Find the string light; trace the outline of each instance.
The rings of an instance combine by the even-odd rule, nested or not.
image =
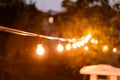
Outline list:
[[[58,44],[57,46],[57,50],[58,52],[62,52],[64,50],[64,46],[63,48],[62,44]]]
[[[87,43],[91,37],[91,34],[89,34],[85,37],[84,42],[85,43]]]
[[[69,42],[66,46],[66,50],[69,51],[71,48],[71,44]]]
[[[57,40],[64,41],[73,42],[73,40],[72,39],[68,39],[55,37],[49,36],[41,35],[34,33],[24,31],[11,28],[7,28],[7,27],[0,26],[0,30],[3,31],[15,34],[25,36],[38,37],[52,40]]]
[[[49,36],[41,35],[34,33],[24,31],[11,28],[7,28],[7,27],[0,26],[0,30],[3,31],[15,34],[25,36],[37,37],[53,40],[57,40],[71,42],[74,44],[70,45],[69,42],[66,46],[66,50],[70,50],[71,48],[75,48],[83,46],[87,43],[89,43],[87,42],[91,39],[91,41],[89,42],[96,44],[98,44],[98,40],[93,39],[90,38],[92,37],[91,34],[89,34],[85,37],[83,37],[77,40],[78,39],[72,38],[74,39],[70,39],[55,37]],[[39,55],[44,55],[45,51],[42,45],[43,44],[38,44],[37,46],[36,53]],[[64,46],[63,48],[62,44],[58,44],[57,46],[57,50],[60,52],[62,52],[64,50]],[[104,53],[106,51],[108,51],[108,47],[106,44],[103,48]],[[88,51],[89,49],[88,45],[87,47],[86,45],[84,48],[85,51]],[[114,47],[112,51],[115,53],[117,52],[117,49],[115,48]],[[51,17],[50,22],[50,23],[54,21],[54,18],[53,21]]]
[[[80,42],[75,43],[77,44],[77,47],[81,47],[82,45],[82,43]]]
[[[88,34],[86,38],[89,40],[92,36],[90,35],[92,34]]]
[[[98,44],[98,40],[94,40],[96,41],[93,43]]]
[[[92,39],[91,38],[91,43],[98,44],[98,40]]]
[[[75,43],[73,43],[72,46],[73,49],[76,49],[77,48],[77,44]]]
[[[88,51],[89,47],[88,49],[88,46],[85,46],[84,49],[86,51]]]
[[[104,53],[105,52],[108,51],[108,46],[106,44],[103,48]]]
[[[36,53],[39,55],[43,55],[45,51],[42,45],[43,44],[38,44],[36,49]]]
[[[93,39],[91,39],[91,43],[95,43],[95,40]]]
[[[52,16],[48,18],[48,22],[51,23],[53,23],[54,19]]]
[[[117,49],[115,48],[113,48],[113,52],[116,53],[117,51]]]

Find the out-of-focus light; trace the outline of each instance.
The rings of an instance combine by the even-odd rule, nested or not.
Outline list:
[[[76,42],[76,39],[74,38],[73,37],[72,42]]]
[[[96,41],[93,43],[98,44],[98,40],[94,40]]]
[[[73,43],[72,46],[73,49],[76,49],[77,48],[77,44],[75,43]]]
[[[90,50],[89,49],[88,46],[85,46],[84,49],[86,51]]]
[[[91,34],[88,34],[86,38],[90,39],[92,37]]]
[[[69,51],[71,48],[71,44],[69,42],[66,46],[66,50]]]
[[[89,34],[84,38],[83,42],[84,40],[84,43],[86,43],[90,40],[91,36],[91,34]]]
[[[113,48],[113,52],[116,53],[117,51],[117,49],[115,48]]]
[[[62,44],[58,44],[57,46],[57,50],[58,52],[62,52],[64,50],[64,46],[63,48]]]
[[[49,23],[53,23],[54,19],[53,17],[49,17],[48,20]]]
[[[91,39],[91,43],[95,43],[95,40],[93,39]]]
[[[85,45],[84,41],[81,41],[81,46],[84,46]]]
[[[106,44],[103,48],[104,53],[106,51],[108,51],[108,46]]]
[[[82,46],[81,42],[77,42],[76,45],[77,43],[77,47],[81,47]]]
[[[38,44],[37,46],[36,53],[39,55],[43,55],[45,51],[42,45],[43,44]]]
[[[86,43],[90,40],[87,38],[86,38],[84,39],[84,43]]]

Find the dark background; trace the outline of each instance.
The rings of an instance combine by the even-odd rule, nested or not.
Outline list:
[[[46,51],[45,55],[41,56],[39,56],[35,53],[36,45],[38,44],[37,39],[36,37],[27,37],[9,33],[2,31],[0,31],[0,64],[1,62],[0,69],[0,79],[3,80],[58,80],[82,80],[84,76],[80,75],[79,71],[83,66],[97,64],[108,64],[112,65],[116,67],[120,67],[120,27],[119,22],[120,24],[120,19],[119,4],[116,3],[112,9],[110,6],[107,0],[78,0],[78,1],[74,3],[69,0],[63,0],[62,6],[68,9],[64,12],[58,13],[52,15],[53,11],[50,11],[45,13],[41,11],[39,11],[35,8],[34,3],[29,5],[25,4],[23,0],[0,0],[1,5],[0,6],[0,25],[3,26],[7,27],[35,33],[43,35],[51,36],[55,35],[54,36],[66,38],[79,38],[86,34],[90,29],[92,32],[92,36],[100,41],[98,45],[92,45],[89,41],[88,44],[90,48],[91,49],[87,52],[84,51],[83,48],[79,48],[68,52],[66,51],[60,54],[55,50],[57,42],[58,41],[53,41],[45,39],[41,39]],[[106,44],[110,47],[108,52],[102,52],[102,46]],[[100,2],[101,2],[102,6],[95,5],[91,7],[90,8],[89,4],[95,2],[93,1]],[[50,23],[49,24],[48,19],[51,15],[54,19],[54,23]],[[113,47],[117,47],[117,52],[113,54],[112,49]],[[90,76],[85,77],[88,79],[89,77]]]

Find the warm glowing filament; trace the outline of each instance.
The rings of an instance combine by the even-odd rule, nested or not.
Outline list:
[[[82,43],[80,42],[78,42],[76,43],[78,47],[81,47],[82,45]]]
[[[92,34],[88,34],[86,38],[89,40],[92,36],[90,35]]]
[[[71,48],[71,46],[69,42],[66,46],[66,50],[69,51]]]
[[[108,46],[106,44],[103,48],[103,51],[107,51],[108,50]]]
[[[94,40],[96,41],[93,43],[98,44],[98,40]]]
[[[89,47],[88,49],[88,46],[85,46],[84,49],[86,51],[88,51]]]
[[[39,55],[43,55],[45,51],[42,45],[43,44],[38,44],[37,46],[36,53]]]
[[[95,40],[93,39],[91,39],[91,43],[95,43]]]
[[[73,37],[72,42],[75,42],[77,40],[74,38]]]
[[[64,47],[60,44],[58,44],[57,47],[57,51],[62,52],[64,49]]]
[[[81,46],[84,46],[85,45],[84,41],[81,41]]]
[[[76,49],[77,48],[77,44],[75,43],[73,43],[72,46],[73,49]]]
[[[113,48],[113,52],[116,53],[117,51],[117,49],[115,48]]]
[[[83,41],[85,42],[83,43],[86,43],[90,40],[91,36],[91,34],[88,34]]]

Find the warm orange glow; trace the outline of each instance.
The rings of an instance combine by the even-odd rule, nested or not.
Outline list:
[[[108,51],[108,46],[106,44],[103,48],[103,51]]]
[[[91,34],[88,34],[83,41],[85,42],[83,43],[86,43],[90,40],[91,36]]]
[[[57,51],[62,52],[64,49],[64,47],[60,44],[58,44],[57,47]]]
[[[85,46],[84,49],[86,51],[88,51],[89,47],[88,49],[88,46]]]
[[[75,43],[73,43],[72,46],[73,49],[76,49],[77,48],[77,44]]]
[[[42,45],[43,44],[38,44],[37,46],[36,53],[39,55],[43,55],[45,51]]]
[[[91,34],[88,34],[86,38],[90,39],[92,37]]]
[[[81,47],[82,45],[82,43],[80,42],[78,42],[76,43],[78,47]]]
[[[81,46],[84,46],[85,45],[84,41],[81,41]]]
[[[66,46],[66,50],[69,51],[71,48],[71,44],[69,42]]]
[[[94,40],[96,41],[93,43],[98,44],[98,40]]]
[[[72,42],[76,42],[76,39],[74,38],[73,37]]]
[[[116,53],[117,51],[117,49],[115,48],[113,48],[113,52]]]
[[[91,39],[91,43],[95,43],[95,40],[93,39]]]

